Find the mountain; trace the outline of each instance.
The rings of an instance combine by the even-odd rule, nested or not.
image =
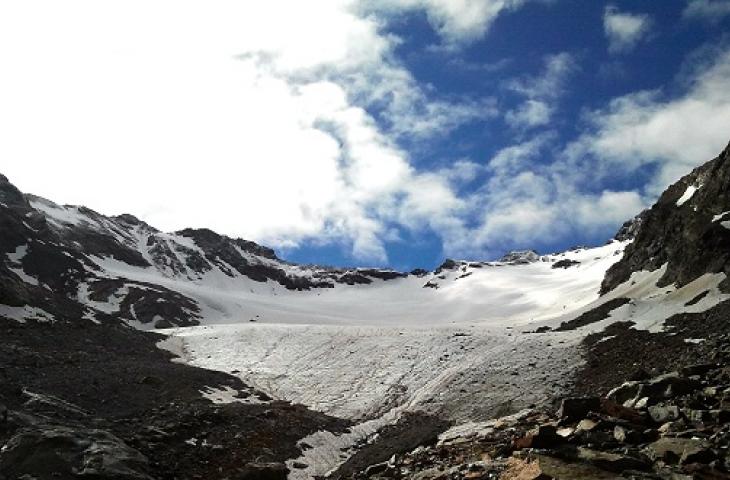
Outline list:
[[[627,248],[621,261],[609,268],[600,290],[605,293],[628,280],[632,273],[641,270],[656,270],[666,265],[666,270],[658,282],[659,287],[671,285],[683,286],[708,273],[730,273],[730,158],[730,144],[718,157],[697,168],[667,189],[651,209],[639,218],[640,226],[636,232],[635,239]],[[730,284],[726,281],[721,285],[725,292],[730,291]]]
[[[158,328],[247,321],[352,323],[383,324],[408,320],[414,323],[442,323],[447,315],[451,321],[478,321],[495,316],[502,322],[525,322],[565,312],[568,298],[571,310],[589,303],[606,268],[617,259],[626,241],[597,249],[580,249],[542,257],[531,251],[513,252],[496,262],[446,261],[435,272],[417,271],[408,273],[372,268],[341,269],[310,265],[297,265],[279,259],[273,250],[249,241],[230,238],[206,229],[186,229],[171,233],[162,232],[130,215],[107,217],[85,207],[63,206],[33,195],[22,194],[4,178],[0,182],[0,214],[7,233],[0,241],[0,249],[6,253],[0,268],[3,279],[0,314],[19,321],[30,319],[73,321],[83,317],[91,322],[121,321],[139,328]],[[532,263],[529,268],[514,268]]]
[[[287,290],[304,290],[332,288],[337,284],[370,284],[375,279],[391,279],[407,276],[398,272],[380,269],[341,269],[292,265],[277,258],[273,250],[245,240],[229,238],[206,229],[187,229],[172,233],[163,233],[130,215],[107,217],[85,207],[61,206],[40,197],[21,194],[4,176],[0,176],[0,219],[3,229],[0,248],[6,254],[0,269],[1,278],[0,293],[0,314],[20,320],[26,318],[68,320],[83,317],[93,321],[103,321],[113,314],[116,318],[157,327],[199,324],[201,317],[200,305],[180,291],[168,288],[167,284],[209,285],[213,288],[226,283],[241,288],[257,284],[275,283]]]
[[[298,265],[280,259],[270,248],[201,228],[164,233],[131,215],[105,216],[84,207],[63,205],[19,191],[2,175],[0,185],[0,414],[0,478],[78,478],[79,472],[94,478],[300,478],[365,476],[364,468],[428,442],[449,427],[472,453],[485,450],[465,432],[475,432],[493,418],[521,411],[534,413],[501,422],[517,432],[551,408],[560,397],[603,395],[629,378],[652,384],[647,378],[702,362],[715,362],[704,371],[720,376],[730,333],[730,292],[727,278],[730,247],[730,154],[729,149],[669,187],[652,207],[626,223],[606,245],[544,255],[528,250],[508,253],[498,261],[447,260],[433,272]],[[686,467],[667,460],[667,467],[643,463],[658,479],[686,473]],[[674,391],[670,400],[686,409],[698,404],[720,412],[720,400],[679,398]],[[622,446],[580,438],[580,449],[589,444],[613,456]],[[601,425],[635,427],[610,419],[618,415],[616,408],[600,417]],[[398,461],[381,468],[407,470],[410,479],[422,472]],[[605,464],[574,455],[570,461],[605,469]],[[625,407],[646,416],[647,403]],[[689,413],[683,413],[688,428],[698,429]],[[727,468],[716,461],[712,469],[721,473]],[[715,376],[705,386],[719,389]]]

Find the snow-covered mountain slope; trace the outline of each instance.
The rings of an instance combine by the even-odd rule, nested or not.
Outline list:
[[[619,259],[624,243],[613,242],[600,248],[574,251],[542,257],[537,261],[526,264],[453,262],[435,272],[419,275],[410,275],[386,280],[374,279],[368,284],[349,285],[337,283],[331,288],[293,291],[274,281],[256,282],[242,275],[228,276],[217,270],[206,272],[196,278],[162,275],[152,267],[137,267],[109,258],[92,257],[92,261],[106,274],[138,282],[153,283],[182,294],[195,301],[205,324],[257,321],[262,322],[312,324],[419,326],[461,323],[484,323],[504,325],[519,325],[553,317],[583,306],[597,298],[597,289],[608,266]],[[312,275],[311,271],[294,266],[286,266],[291,275]]]
[[[700,321],[730,298],[727,277],[729,270],[730,153],[726,152],[669,188],[655,206],[621,228],[615,239],[602,246],[542,256],[532,251],[512,252],[496,262],[446,261],[436,271],[404,273],[380,269],[341,269],[291,264],[278,258],[271,249],[240,239],[232,239],[205,229],[163,233],[130,215],[107,217],[82,207],[64,206],[20,192],[0,175],[0,316],[20,322],[123,322],[141,329],[163,328],[170,338],[160,345],[194,365],[227,372],[274,397],[296,401],[323,412],[358,421],[348,434],[317,433],[305,440],[315,447],[305,452],[307,469],[296,471],[296,479],[323,474],[342,461],[342,451],[396,420],[403,411],[422,411],[454,421],[475,421],[547,401],[568,390],[586,355],[580,347],[587,335],[619,323],[629,330],[674,335],[678,317]],[[234,391],[205,391],[206,399],[237,402]],[[702,329],[694,328],[695,336],[677,340],[689,350],[703,342]],[[605,344],[615,342],[609,335],[601,340]]]
[[[106,217],[84,207],[62,206],[36,196],[22,194],[5,180],[0,183],[0,213],[12,235],[1,238],[3,273],[16,288],[2,313],[18,320],[42,316],[46,305],[49,319],[64,309],[47,305],[56,292],[65,296],[57,302],[76,301],[69,311],[69,316],[79,315],[96,322],[112,316],[142,328],[256,321],[284,323],[358,325],[439,325],[461,323],[519,325],[563,315],[596,300],[598,287],[608,267],[618,260],[626,243],[615,241],[596,249],[578,249],[560,254],[540,256],[532,252],[516,252],[497,262],[446,261],[436,272],[415,271],[409,274],[379,269],[342,269],[296,265],[280,260],[272,250],[249,241],[228,238],[208,230],[184,230],[172,233],[163,233],[129,215]],[[39,296],[48,297],[48,302],[23,302],[27,299]]]

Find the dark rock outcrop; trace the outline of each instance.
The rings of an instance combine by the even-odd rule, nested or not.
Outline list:
[[[653,271],[667,264],[667,270],[658,283],[660,287],[673,284],[683,286],[706,273],[730,272],[730,230],[723,225],[723,215],[730,210],[730,144],[718,157],[697,168],[667,189],[650,209],[639,216],[638,226],[628,226],[619,232],[619,236],[635,235],[634,241],[626,248],[623,258],[609,269],[601,286],[602,294],[629,280],[632,273],[644,270]],[[726,283],[724,287],[727,291],[730,287]]]
[[[540,255],[536,251],[532,250],[518,250],[516,251],[512,251],[507,253],[500,258],[499,261],[500,262],[511,264],[526,264],[535,262],[540,260]]]

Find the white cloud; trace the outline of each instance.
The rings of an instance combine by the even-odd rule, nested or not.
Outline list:
[[[472,41],[484,35],[498,16],[504,12],[516,9],[524,4],[528,0],[374,0],[364,3],[366,10],[388,11],[424,10],[430,23],[448,45],[456,45]]]
[[[529,246],[570,232],[603,229],[638,211],[658,188],[719,151],[730,129],[730,51],[723,52],[697,71],[682,97],[666,100],[661,92],[640,92],[617,99],[592,115],[589,131],[562,153],[554,133],[540,134],[496,154],[486,168],[466,159],[432,172],[418,171],[396,141],[444,134],[466,122],[498,115],[494,99],[444,98],[417,82],[393,54],[399,40],[383,32],[390,15],[422,8],[448,44],[464,44],[484,34],[497,14],[520,6],[520,1],[451,2],[397,0],[365,3],[343,0],[198,3],[191,1],[105,3],[91,0],[63,2],[29,0],[0,3],[0,132],[0,169],[22,188],[67,203],[86,204],[105,213],[131,212],[164,229],[205,226],[282,247],[292,247],[306,240],[346,243],[358,259],[386,262],[385,241],[398,241],[398,228],[435,230],[449,254],[494,254],[506,246]],[[541,74],[517,79],[505,86],[523,102],[505,117],[515,128],[547,125],[571,73],[577,68],[573,57],[564,53],[547,57]],[[629,173],[647,164],[657,165],[659,173],[649,191],[605,190],[591,181],[622,167]],[[465,194],[460,187],[487,175],[485,187],[473,194]]]
[[[115,4],[85,0],[62,2],[33,0],[0,4],[0,100],[1,170],[22,188],[65,203],[86,204],[107,214],[129,211],[164,229],[201,226],[289,248],[307,239],[348,243],[357,258],[385,263],[384,240],[393,239],[393,221],[421,229],[430,225],[459,228],[456,212],[464,207],[453,188],[464,173],[442,176],[418,172],[411,165],[407,154],[395,145],[394,138],[443,134],[465,122],[495,114],[492,100],[442,99],[422,88],[392,54],[400,40],[384,32],[388,2],[376,9],[354,0],[235,2],[160,1],[152,3],[135,0]],[[483,34],[499,11],[521,2],[430,2],[396,6],[400,9],[424,9],[447,41],[465,41]],[[387,122],[378,126],[368,109],[379,109]]]
[[[564,93],[565,87],[565,83],[569,75],[577,69],[576,61],[571,54],[567,52],[560,53],[546,56],[543,60],[544,64],[544,69],[538,75],[516,79],[508,83],[507,87],[516,92],[529,98],[553,98],[558,97]]]
[[[516,128],[524,126],[533,127],[545,125],[549,123],[553,110],[546,102],[535,100],[527,100],[516,109],[507,111],[505,115],[505,119],[509,125]]]
[[[543,60],[545,69],[536,75],[514,79],[507,83],[508,89],[527,99],[512,110],[505,111],[505,121],[512,127],[518,129],[531,128],[548,124],[556,110],[555,104],[565,90],[565,85],[569,76],[578,68],[572,55],[566,52],[546,56]]]
[[[686,19],[699,20],[707,21],[713,23],[719,22],[723,17],[730,15],[730,1],[724,0],[689,0],[688,3],[683,12],[683,17]]]
[[[482,189],[473,196],[474,209],[483,213],[468,239],[472,243],[459,246],[466,252],[480,247],[485,255],[493,257],[511,248],[534,248],[580,232],[582,236],[605,232],[607,228],[612,228],[639,212],[647,203],[638,192],[600,189],[594,191],[586,188],[579,178],[564,174],[557,150],[556,140],[560,137],[554,132],[547,132],[535,136],[527,141],[504,148],[492,157],[488,165],[491,176]],[[587,176],[589,172],[583,171],[578,175]]]
[[[614,99],[607,108],[591,113],[590,120],[594,129],[569,147],[569,154],[574,158],[584,158],[588,155],[601,161],[594,169],[594,174],[614,175],[618,172],[632,172],[646,165],[655,165],[657,172],[648,188],[648,193],[656,195],[668,185],[693,168],[717,155],[727,143],[730,130],[730,48],[716,50],[707,61],[698,66],[687,81],[684,94],[667,99],[661,90],[638,92]]]
[[[583,236],[605,233],[650,204],[667,186],[699,165],[716,156],[727,144],[730,133],[730,48],[717,48],[705,53],[705,60],[696,64],[692,72],[684,75],[681,94],[669,97],[660,90],[637,92],[614,99],[606,108],[589,113],[584,134],[564,147],[557,142],[558,136],[550,133],[534,136],[529,140],[503,149],[493,156],[488,166],[491,176],[482,190],[473,196],[473,210],[484,212],[470,236],[472,250],[478,245],[491,257],[510,247],[531,247],[579,233]],[[606,180],[618,185],[625,181],[635,185],[639,174],[649,174],[648,181],[637,187],[606,189]]]
[[[615,6],[609,6],[605,8],[603,20],[604,26],[604,32],[609,42],[609,52],[614,53],[626,52],[632,50],[638,43],[643,38],[648,34],[651,25],[651,21],[648,15],[642,14],[634,14],[623,12],[619,12]]]

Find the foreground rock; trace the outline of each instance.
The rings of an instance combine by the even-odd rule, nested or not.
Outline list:
[[[349,423],[285,402],[272,400],[227,374],[170,362],[172,354],[156,347],[162,336],[111,324],[80,327],[63,323],[48,324],[7,322],[0,320],[0,480],[65,480],[84,478],[96,480],[203,479],[284,479],[287,475],[285,460],[301,456],[300,439],[319,430],[342,431]],[[204,392],[229,392],[228,403],[213,403]]]
[[[605,397],[565,398],[555,414],[529,410],[488,422],[453,428],[440,436],[438,442],[430,446],[422,446],[406,454],[395,455],[386,462],[368,467],[350,478],[434,480],[440,479],[565,480],[594,479],[730,479],[730,368],[723,359],[717,363],[697,365],[675,372],[639,381],[628,382],[614,389]]]
[[[57,478],[75,478],[79,477],[104,478],[126,480],[152,480],[145,472],[148,467],[149,461],[143,454],[127,445],[118,437],[102,430],[53,425],[39,423],[35,425],[29,425],[16,432],[4,446],[0,461],[0,471],[9,478]]]

